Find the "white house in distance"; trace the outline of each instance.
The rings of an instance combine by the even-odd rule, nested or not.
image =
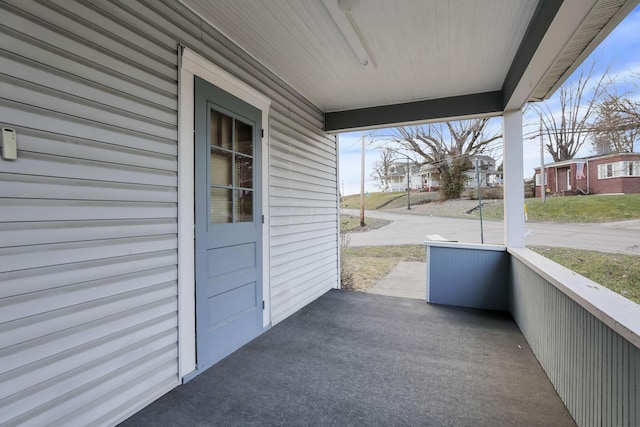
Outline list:
[[[410,163],[408,166],[406,162],[399,161],[390,166],[388,175],[387,176],[387,187],[384,191],[396,192],[403,191],[407,191],[408,184],[412,191],[418,190],[422,188],[422,179],[419,174],[420,166]],[[409,171],[409,177],[407,177],[407,168]]]
[[[477,158],[478,166],[480,176],[481,186],[497,186],[502,185],[502,173],[496,169],[496,160],[489,156],[478,154],[470,157],[471,164],[475,166],[464,173],[467,177],[466,188],[475,188],[478,184],[476,177],[475,164]],[[420,177],[421,188],[427,191],[432,191],[437,190],[440,186],[440,174],[437,165],[429,163],[421,166],[416,175]]]
[[[230,353],[339,284],[339,206],[337,136],[338,132],[469,117],[503,115],[506,238],[504,252],[527,262],[534,271],[547,271],[547,265],[524,247],[522,136],[522,107],[529,101],[547,98],[639,1],[633,0],[485,0],[452,3],[433,0],[368,1],[104,0],[73,1],[0,0],[0,126],[4,129],[0,162],[0,425],[114,425],[205,370]],[[550,339],[541,309],[552,305],[540,303],[511,311],[574,417],[580,421],[581,408],[637,404],[638,379],[625,376],[626,392],[594,394],[589,388],[564,388],[568,361],[542,352],[552,347],[541,345],[539,336]],[[632,316],[625,318],[584,294],[590,290],[562,286],[562,280],[554,285],[554,301],[569,295],[579,319],[595,313],[612,338],[627,343],[604,348],[630,372],[640,372],[636,327]],[[525,285],[508,295],[515,307],[525,300]],[[513,259],[513,277],[520,277],[525,265]],[[616,381],[624,382],[617,370],[606,367]],[[548,277],[531,279],[532,286]]]

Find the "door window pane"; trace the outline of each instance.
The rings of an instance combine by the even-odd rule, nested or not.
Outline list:
[[[210,184],[225,186],[232,186],[232,154],[215,148],[211,148],[210,175]]]
[[[253,222],[255,218],[253,210],[254,200],[253,183],[254,127],[236,118],[228,116],[218,111],[210,110],[210,157],[209,161],[210,219],[210,223]]]
[[[232,127],[233,119],[227,115],[211,109],[210,132],[211,132],[210,139],[212,147],[218,147],[231,150],[232,148]]]
[[[236,190],[235,211],[235,222],[253,222],[253,191],[249,190]]]
[[[235,168],[236,172],[236,178],[235,187],[247,188],[249,189],[253,188],[252,176],[253,170],[253,159],[245,156],[237,155],[236,156]]]
[[[235,140],[236,144],[235,147],[235,151],[245,154],[249,155],[253,155],[253,126],[242,122],[236,119],[235,124]]]
[[[210,188],[210,223],[231,223],[233,218],[233,205],[232,190],[217,188]]]

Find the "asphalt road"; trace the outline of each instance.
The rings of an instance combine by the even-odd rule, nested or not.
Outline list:
[[[614,253],[640,255],[640,219],[610,223],[594,224],[565,224],[533,222],[526,222],[526,245],[533,246],[566,247]],[[422,244],[427,234],[438,234],[450,240],[471,243],[480,243],[480,221],[475,219],[466,219],[450,218],[381,211],[366,211],[365,217],[378,218],[392,221],[392,223],[376,230],[350,233],[350,246],[377,246],[411,244]],[[502,222],[492,221],[484,221],[484,242],[492,244],[504,244],[504,227]],[[359,216],[359,210],[343,209],[342,214]]]

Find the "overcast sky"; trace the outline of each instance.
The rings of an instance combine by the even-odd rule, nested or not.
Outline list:
[[[596,61],[597,67],[595,74],[602,73],[608,66],[611,74],[616,77],[618,93],[624,93],[630,90],[629,82],[625,78],[634,73],[640,74],[640,6],[638,6],[601,44],[584,63]],[[360,193],[361,132],[341,133],[339,139],[340,182],[341,190],[346,195]],[[524,139],[524,177],[533,177],[533,168],[539,165],[539,138],[532,140]],[[367,146],[365,150],[365,191],[370,192],[379,191],[375,183],[371,178],[372,166],[379,158],[377,151]],[[536,134],[538,127],[537,117],[524,116],[524,124],[523,134]],[[587,142],[577,156],[585,156],[593,154],[590,146]],[[501,118],[496,118],[491,121],[493,126],[501,127]],[[551,156],[545,152],[545,162],[552,162]],[[636,142],[636,151],[640,149]],[[634,95],[640,99],[640,94]]]

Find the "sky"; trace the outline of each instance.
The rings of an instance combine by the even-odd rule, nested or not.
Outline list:
[[[618,93],[628,93],[631,89],[627,78],[634,73],[640,75],[640,6],[637,6],[609,35],[583,63],[588,64],[595,60],[594,79],[608,67],[610,75],[614,76]],[[362,132],[353,132],[339,134],[340,189],[343,195],[356,194],[360,192],[361,158],[361,142]],[[529,139],[525,137],[524,142],[524,177],[532,177],[534,168],[540,164],[540,138]],[[379,158],[379,152],[366,144],[365,153],[365,192],[372,192],[380,191],[371,177],[373,165]],[[523,118],[523,134],[538,134],[538,121],[535,115],[526,114]],[[593,154],[591,145],[587,142],[577,156],[587,156]],[[490,126],[501,127],[501,118],[493,118]],[[553,162],[551,156],[545,151],[545,163]],[[576,72],[566,81],[570,82],[576,78]],[[549,101],[553,111],[554,107],[554,96]],[[640,150],[640,144],[636,143],[636,151]],[[640,98],[640,93],[635,93],[634,98]]]

